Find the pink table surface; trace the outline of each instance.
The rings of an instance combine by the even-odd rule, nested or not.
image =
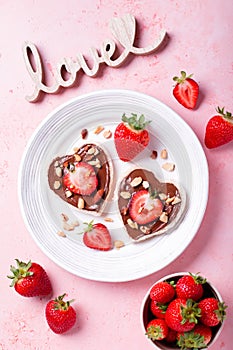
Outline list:
[[[1,192],[0,207],[2,224],[0,261],[1,279],[0,350],[21,349],[72,349],[133,350],[152,349],[142,331],[140,323],[140,305],[145,292],[155,280],[169,273],[181,271],[201,272],[219,289],[228,307],[228,317],[221,336],[213,346],[213,350],[232,350],[232,298],[233,192],[232,180],[233,168],[233,143],[214,150],[207,150],[203,143],[205,127],[208,120],[214,113],[217,106],[223,106],[233,112],[233,57],[232,24],[233,2],[229,0],[191,0],[187,1],[157,0],[108,0],[28,1],[24,0],[19,2],[1,0],[0,23],[0,104],[1,108],[0,147],[0,186]],[[74,97],[97,90],[112,88],[132,89],[156,97],[177,112],[193,129],[203,146],[209,164],[210,184],[208,205],[202,224],[193,241],[180,257],[164,269],[139,280],[121,283],[108,283],[92,281],[75,276],[57,266],[39,249],[26,228],[21,215],[17,193],[17,180],[20,161],[25,147],[34,130],[54,108]],[[150,44],[163,27],[169,34],[169,41],[166,47],[157,53],[142,57],[133,56],[129,63],[117,69],[103,67],[99,76],[92,78],[83,75],[79,84],[56,95],[46,95],[39,103],[28,103],[24,97],[33,91],[33,84],[26,70],[22,54],[22,44],[27,39],[38,46],[45,63],[48,74],[52,74],[52,69],[61,58],[75,55],[78,51],[88,56],[88,49],[92,46],[99,48],[104,39],[112,37],[108,26],[110,18],[132,12],[139,24],[140,45]],[[9,281],[6,276],[16,257],[22,260],[32,259],[43,265],[51,279],[55,296],[66,291],[70,298],[74,298],[78,317],[74,330],[62,336],[55,335],[49,328],[44,318],[44,309],[47,299],[25,299],[9,288]],[[196,110],[188,110],[179,105],[172,95],[173,77],[183,69],[192,74],[200,85],[201,97]]]

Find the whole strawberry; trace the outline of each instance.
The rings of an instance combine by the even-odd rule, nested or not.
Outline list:
[[[16,259],[17,267],[11,265],[10,269],[13,274],[12,276],[6,276],[12,280],[11,287],[15,288],[16,292],[25,297],[45,296],[52,292],[52,288],[51,283],[47,274],[45,270],[39,264],[29,261],[28,263],[22,262]]]
[[[114,135],[114,141],[117,152],[120,159],[125,162],[130,161],[136,157],[139,153],[143,151],[149,142],[149,132],[145,129],[149,122],[150,121],[145,121],[144,115],[142,115],[138,118],[137,114],[132,113],[129,119],[124,113],[122,117],[122,122],[116,127]]]
[[[186,108],[191,109],[195,108],[197,101],[199,93],[199,87],[195,80],[192,79],[192,74],[188,76],[187,77],[186,72],[182,71],[181,72],[181,77],[174,77],[173,80],[177,83],[174,88],[173,90],[173,94],[177,101]]]
[[[148,324],[146,328],[147,332],[146,333],[147,337],[154,341],[155,340],[162,340],[167,337],[168,333],[168,329],[167,325],[163,319],[152,319]]]
[[[163,304],[159,303],[154,300],[151,300],[150,307],[150,309],[153,315],[158,318],[164,319],[165,317],[165,313],[168,305],[167,304]]]
[[[188,332],[183,333],[179,333],[177,337],[178,339],[177,345],[182,349],[197,349],[206,348],[210,341],[211,341],[212,335],[212,331],[210,327],[201,324],[197,324],[194,328],[194,329]]]
[[[198,305],[201,311],[201,316],[200,321],[205,325],[212,327],[217,325],[222,322],[226,317],[226,309],[227,307],[224,302],[219,302],[216,298],[210,297],[211,298],[206,298],[200,301]]]
[[[178,332],[185,332],[189,331],[193,329],[197,323],[200,316],[200,309],[198,308],[198,304],[193,301],[191,299],[187,299],[189,300],[177,298],[170,302],[170,303],[167,308],[165,316],[165,320],[169,328],[170,328]]]
[[[180,278],[179,279],[176,284],[176,290],[177,296],[178,298],[191,299],[195,301],[196,301],[202,298],[204,290],[202,284],[206,283],[206,279],[197,274],[195,275],[191,273],[188,274],[190,275],[185,275]]]
[[[222,109],[218,107],[217,109],[218,115],[213,116],[208,122],[206,127],[205,136],[205,143],[206,147],[210,149],[215,148],[228,143],[233,140],[233,117],[231,113],[229,112],[225,112],[223,107]]]
[[[165,304],[169,302],[174,298],[175,294],[175,290],[173,286],[173,282],[170,283],[165,281],[164,281],[156,283],[151,289],[150,292],[150,298],[155,301],[162,304]]]
[[[66,301],[66,303],[63,299],[66,294],[62,294],[64,295],[59,296],[53,300],[51,300],[47,303],[46,307],[45,312],[46,319],[49,326],[53,332],[59,334],[67,332],[67,331],[73,327],[76,321],[76,312],[72,306],[70,306],[70,303],[74,300]]]

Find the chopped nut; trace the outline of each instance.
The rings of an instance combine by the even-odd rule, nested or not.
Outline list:
[[[151,153],[150,158],[155,159],[157,158],[157,151],[155,150],[154,149]]]
[[[150,186],[148,181],[144,181],[143,180],[142,185],[145,189],[148,189],[149,187]]]
[[[176,196],[172,202],[171,204],[173,205],[177,204],[181,202],[181,199],[180,198]]]
[[[55,173],[58,177],[62,177],[62,169],[60,167],[56,167],[55,169]]]
[[[88,134],[88,130],[86,129],[82,129],[81,134],[82,139],[85,139],[86,138]]]
[[[62,231],[58,231],[57,234],[61,237],[66,237],[66,234]]]
[[[111,138],[112,134],[113,133],[109,130],[106,130],[106,132],[105,130],[103,134],[104,138],[108,139]]]
[[[168,163],[164,163],[162,166],[163,169],[170,172],[171,170],[172,172],[175,168],[175,164],[174,163],[170,163],[166,162]]]
[[[97,127],[94,131],[94,134],[98,134],[105,129],[104,128],[104,127],[100,125],[98,126]]]
[[[160,219],[161,222],[167,223],[168,221],[168,217],[166,213],[165,212],[161,212],[163,213],[161,214],[159,219]]]
[[[94,160],[88,161],[88,165],[89,164],[96,167],[100,168],[101,166],[100,162],[98,158],[97,158]]]
[[[55,161],[54,166],[55,167],[59,167],[59,161]]]
[[[135,187],[139,185],[139,183],[140,185],[142,181],[142,177],[138,176],[140,177],[136,177],[131,181],[130,185],[133,187]]]
[[[69,224],[69,223],[65,221],[63,224],[63,229],[67,231],[73,231],[74,230],[74,226]]]
[[[72,192],[68,190],[66,192],[65,190],[65,194],[67,198],[71,197],[72,196]]]
[[[162,201],[167,199],[167,195],[164,193],[159,193],[159,197]]]
[[[61,216],[63,221],[66,222],[70,219],[69,218],[66,214],[62,213]]]
[[[94,154],[94,156],[98,155],[100,153],[98,149],[96,147]]]
[[[115,220],[111,219],[113,218],[107,217],[103,219],[107,222],[113,222]]]
[[[129,199],[131,196],[130,192],[125,191],[121,191],[123,192],[120,192],[120,196],[124,199]]]
[[[73,226],[74,228],[78,226],[79,226],[79,222],[77,220],[73,222],[72,221],[71,226]]]
[[[121,213],[124,217],[127,213],[128,211],[128,208],[126,207],[122,207],[121,212]]]
[[[173,202],[173,201],[175,198],[175,196],[171,197],[169,197],[166,199],[166,203],[169,204],[172,202]]]
[[[76,162],[80,162],[81,160],[81,156],[78,154],[74,154],[74,157]]]
[[[123,248],[121,247],[125,246],[124,242],[120,240],[115,240],[114,243],[115,248],[118,249]]]
[[[79,209],[83,209],[85,205],[84,199],[80,197],[79,197],[77,206]]]
[[[58,180],[54,182],[53,188],[56,190],[60,189],[61,187],[61,185],[60,180],[59,182]]]
[[[127,222],[129,226],[133,229],[138,229],[138,224],[137,223],[133,221],[129,218],[128,220],[127,218]]]
[[[91,155],[95,153],[95,149],[96,148],[92,147],[88,149],[87,154]]]
[[[147,227],[145,226],[141,226],[140,229],[140,231],[144,233],[145,234],[150,234],[151,232],[151,230]]]
[[[163,149],[160,154],[160,157],[163,159],[167,159],[168,155],[167,150],[165,149]]]

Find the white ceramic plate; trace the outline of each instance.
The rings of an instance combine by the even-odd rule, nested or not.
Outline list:
[[[35,132],[27,146],[23,157],[19,174],[19,197],[24,220],[33,238],[44,253],[56,263],[65,269],[76,275],[93,280],[115,282],[134,280],[148,275],[157,271],[166,266],[179,256],[189,244],[197,232],[203,217],[206,207],[208,195],[208,167],[204,152],[196,136],[189,126],[173,111],[164,104],[153,98],[143,94],[126,90],[107,90],[91,93],[74,99],[50,113]],[[82,144],[81,131],[85,127],[89,132],[87,142],[92,141],[102,145],[112,157],[116,180],[134,165],[153,170],[156,176],[163,181],[175,181],[180,183],[187,193],[187,201],[186,212],[182,221],[173,232],[156,237],[141,243],[132,243],[128,237],[122,224],[117,208],[115,199],[108,205],[102,217],[97,220],[106,224],[110,230],[113,240],[119,239],[125,242],[125,246],[119,250],[114,249],[107,252],[103,252],[87,248],[82,242],[82,237],[79,233],[83,223],[94,219],[89,215],[81,214],[74,208],[63,201],[49,189],[47,175],[49,165],[55,157],[73,153],[73,148]],[[147,149],[132,163],[124,163],[118,159],[113,142],[113,138],[106,140],[102,134],[96,135],[92,132],[98,125],[102,125],[113,132],[121,117],[124,112],[128,114],[133,113],[144,114],[146,118],[151,120],[149,127],[151,140]],[[61,213],[65,213],[71,221],[78,220],[82,224],[74,230],[66,233],[66,238],[59,237],[57,232],[62,230]],[[164,147],[168,151],[168,157],[167,161],[175,163],[175,171],[167,172],[161,168],[165,161],[160,158],[159,154]],[[158,156],[156,160],[150,158],[151,150],[158,150]],[[107,223],[103,219],[110,216],[114,221]]]

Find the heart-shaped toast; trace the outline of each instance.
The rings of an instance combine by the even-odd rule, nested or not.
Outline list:
[[[74,154],[58,157],[52,161],[49,167],[48,176],[49,186],[61,199],[80,210],[93,215],[101,215],[107,203],[111,193],[112,173],[112,163],[109,157],[102,147],[91,143],[87,143],[80,147]]]
[[[185,193],[183,189],[179,188],[173,183],[160,182],[151,171],[139,168],[133,170],[124,177],[120,183],[118,189],[118,208],[126,231],[133,241],[138,242],[169,231],[177,225],[184,211],[185,205]]]

